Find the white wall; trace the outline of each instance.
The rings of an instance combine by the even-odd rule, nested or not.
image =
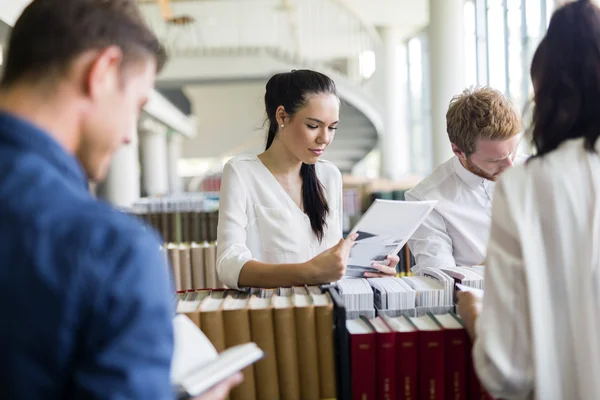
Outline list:
[[[266,135],[267,125],[263,126],[265,116],[264,103],[265,82],[246,83],[223,83],[186,87],[184,91],[191,101],[193,113],[197,120],[197,137],[183,142],[182,158],[226,157],[239,152],[259,153],[264,146]]]

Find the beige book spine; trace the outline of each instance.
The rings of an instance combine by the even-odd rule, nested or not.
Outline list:
[[[221,310],[216,311],[200,312],[200,323],[203,332],[213,345],[218,353],[220,353],[225,350],[225,340],[224,325],[223,314]]]
[[[167,250],[173,274],[174,284],[176,291],[184,290],[182,288],[180,254],[178,246],[172,244],[168,244]]]
[[[279,389],[277,367],[277,355],[275,345],[275,340],[273,320],[273,311],[272,308],[249,310],[250,316],[251,340],[261,349],[265,352],[265,357],[254,365],[257,400],[266,400],[279,399]]]
[[[273,311],[278,375],[281,400],[300,400],[300,385],[298,367],[298,358],[296,344],[296,331],[293,306],[288,308],[275,308]]]
[[[216,246],[213,244],[206,244],[204,248],[204,256],[205,278],[205,283],[208,288],[220,288],[217,281],[216,266]]]
[[[302,400],[320,400],[319,369],[315,318],[314,316],[315,310],[313,305],[302,307],[295,307],[295,317],[297,336],[297,344],[298,360],[301,395]]]
[[[225,335],[225,344],[226,348],[245,343],[251,342],[251,335],[248,308],[233,310],[222,310]],[[232,390],[230,396],[231,400],[255,400],[256,396],[254,366],[249,366],[242,371],[244,375],[244,382]]]
[[[179,254],[181,281],[182,290],[189,290],[194,289],[192,279],[192,273],[191,262],[190,247],[187,245],[181,245],[179,248]]]
[[[204,258],[203,249],[204,248],[195,243],[192,243],[190,250],[192,273],[192,283],[193,289],[197,289],[206,288],[205,277]]]
[[[333,324],[333,304],[328,305],[315,307],[315,314],[316,322],[319,369],[320,377],[320,395],[321,399],[336,399],[336,382],[335,360],[334,347]]]

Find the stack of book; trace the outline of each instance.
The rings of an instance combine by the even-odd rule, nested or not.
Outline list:
[[[347,319],[355,319],[361,316],[373,319],[376,315],[397,316],[403,315],[416,316],[426,315],[429,311],[435,314],[443,314],[454,310],[454,280],[442,271],[438,270],[429,271],[425,269],[422,276],[408,276],[400,278],[350,279],[342,279],[335,284],[345,304]]]
[[[372,288],[374,293],[374,304],[377,315],[385,315],[390,317],[394,317],[402,315],[409,315],[414,316],[416,311],[415,307],[416,301],[416,292],[405,280],[398,278],[376,278],[372,279],[367,279]]]
[[[450,313],[439,315],[428,314],[418,317],[390,317],[380,316],[373,319],[362,318],[346,321],[347,331],[350,337],[351,371],[350,376],[352,399],[368,400],[379,399],[491,399],[482,387],[475,373],[471,360],[471,344],[458,316]]]
[[[342,279],[336,284],[340,294],[342,296],[346,309],[346,318],[353,319],[363,316],[370,318],[375,317],[374,301],[374,293],[367,279]]]
[[[201,244],[192,242],[191,244],[184,243],[180,244],[170,243],[166,245],[166,250],[168,257],[168,262],[172,269],[172,273],[176,290],[190,290],[196,288],[224,288],[224,285],[218,280],[216,268],[216,244],[205,242]]]
[[[278,289],[254,290],[248,293],[231,290],[197,290],[177,293],[175,297],[177,312],[187,315],[205,334],[218,352],[244,343],[253,342],[265,352],[265,358],[244,370],[245,379],[243,384],[231,392],[231,400],[244,399],[332,399],[337,397],[337,384],[334,348],[334,326],[333,303],[329,293],[323,293],[319,287],[295,287]]]

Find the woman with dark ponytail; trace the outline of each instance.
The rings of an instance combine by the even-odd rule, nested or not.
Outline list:
[[[270,287],[325,283],[338,280],[343,276],[355,236],[342,239],[342,183],[340,171],[331,163],[319,159],[333,139],[339,120],[339,103],[334,82],[323,74],[307,69],[274,75],[266,85],[265,106],[269,126],[265,152],[257,156],[239,156],[228,162],[223,170],[218,231],[217,268],[220,280],[229,287]],[[394,275],[398,257],[390,257],[387,265],[376,265],[381,273],[369,276]]]
[[[482,299],[468,292],[460,293],[458,307],[464,324],[473,339],[473,356],[475,368],[481,382],[493,398],[557,400],[570,399],[600,399],[600,246],[600,99],[600,9],[591,1],[578,0],[560,7],[552,17],[546,34],[535,53],[530,70],[534,91],[534,104],[531,133],[535,155],[526,165],[514,167],[500,178],[495,190],[485,274],[485,294]]]

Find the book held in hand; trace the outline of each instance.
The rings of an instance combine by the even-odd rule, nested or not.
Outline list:
[[[373,262],[384,263],[388,255],[397,254],[434,208],[436,201],[400,201],[376,199],[349,234],[358,233],[358,237],[351,250],[345,277],[362,277],[365,272],[379,272],[372,267]]]
[[[178,399],[186,399],[200,395],[224,380],[256,362],[264,357],[264,352],[253,342],[233,346],[219,354],[209,340],[195,324],[186,316],[180,313],[173,319],[174,333],[174,352],[171,371],[171,381],[175,388]]]

